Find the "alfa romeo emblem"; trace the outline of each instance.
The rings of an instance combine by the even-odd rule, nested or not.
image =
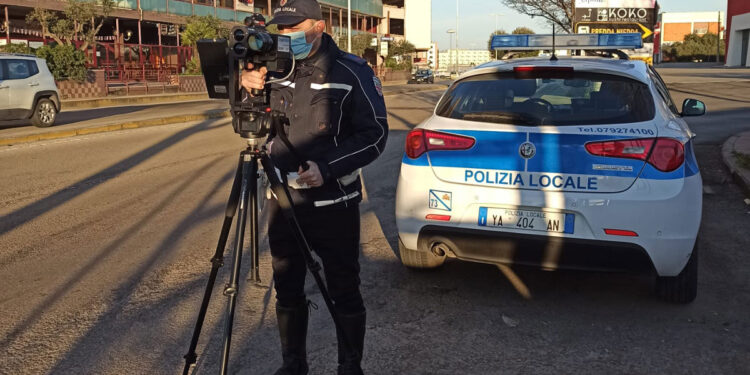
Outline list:
[[[519,155],[525,159],[529,159],[533,157],[536,153],[536,148],[534,144],[529,142],[525,142],[520,145],[519,150]]]

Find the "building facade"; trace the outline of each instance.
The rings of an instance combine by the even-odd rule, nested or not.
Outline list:
[[[433,60],[430,59],[429,52],[432,47],[431,32],[431,0],[383,0],[382,15],[383,20],[378,31],[396,41],[406,40],[415,46],[416,50],[413,62],[417,67],[430,67]]]
[[[726,53],[726,66],[743,66],[750,67],[750,1],[744,0],[728,0],[727,5],[727,22]]]
[[[472,67],[480,65],[493,59],[489,50],[452,49],[448,50],[440,51],[438,56],[439,71],[456,72],[456,63],[459,72],[467,70]]]
[[[273,8],[278,6],[279,0],[115,0],[115,7],[96,36],[97,43],[88,50],[91,67],[108,70],[107,77],[122,80],[129,80],[133,76],[125,69],[139,70],[143,73],[139,79],[168,79],[170,72],[176,74],[183,71],[192,54],[192,49],[182,46],[180,37],[189,16],[214,16],[225,22],[227,27],[239,24],[252,13],[260,13],[269,17]],[[50,11],[61,12],[66,8],[67,0],[1,0],[0,13],[0,44],[19,43],[35,48],[52,41],[43,37],[40,27],[26,23],[26,16],[37,6]],[[381,0],[360,0],[352,2],[352,33],[376,33],[380,26],[383,5]],[[327,26],[327,32],[342,39],[347,34],[347,0],[319,0]],[[146,70],[159,70],[157,74],[146,75]]]
[[[723,38],[723,25],[726,20],[726,14],[722,11],[708,12],[667,12],[659,14],[658,20],[659,28],[656,34],[656,46],[654,48],[657,62],[663,62],[663,48],[677,42],[683,42],[686,35],[695,34],[701,36],[707,33],[719,34],[720,38]]]

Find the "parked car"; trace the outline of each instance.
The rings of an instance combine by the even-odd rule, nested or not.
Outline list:
[[[38,127],[48,127],[53,125],[57,115],[61,110],[60,96],[53,77],[44,59],[38,58],[32,55],[0,53],[0,119],[9,120],[30,119],[31,123]]]
[[[417,70],[413,77],[413,81],[417,83],[434,83],[434,75],[432,70],[430,69],[419,69],[421,70]]]
[[[598,58],[527,58],[486,64],[461,76],[442,97],[433,115],[408,134],[397,188],[396,211],[401,262],[411,268],[438,268],[447,257],[492,264],[516,264],[537,266],[546,269],[623,270],[643,271],[656,275],[656,295],[670,302],[689,303],[696,297],[698,244],[702,207],[702,182],[694,151],[693,135],[684,117],[704,115],[706,106],[698,100],[686,99],[679,111],[658,72],[644,62]]]

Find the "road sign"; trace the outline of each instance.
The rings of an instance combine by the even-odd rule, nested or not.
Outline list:
[[[382,42],[383,41],[394,41],[394,38],[390,36],[384,36],[380,38]]]

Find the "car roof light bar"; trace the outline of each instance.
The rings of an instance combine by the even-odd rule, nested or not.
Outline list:
[[[640,33],[615,33],[611,34],[565,34],[561,35],[545,34],[524,34],[502,35],[493,35],[490,48],[500,50],[534,50],[553,49],[574,50],[597,49],[638,49],[643,47],[642,37]]]

